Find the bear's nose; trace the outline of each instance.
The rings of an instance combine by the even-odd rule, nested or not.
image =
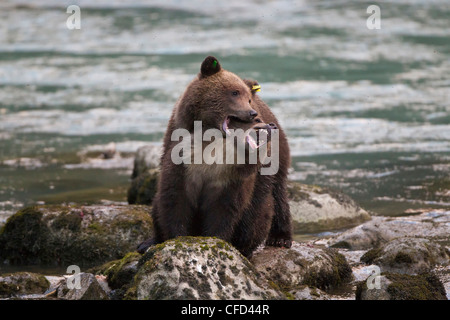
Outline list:
[[[253,119],[259,114],[254,110],[250,110],[249,113],[251,119]]]

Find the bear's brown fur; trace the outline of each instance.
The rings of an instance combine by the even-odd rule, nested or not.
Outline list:
[[[249,80],[243,80],[236,75],[223,69],[216,58],[209,56],[203,61],[200,73],[188,86],[173,110],[164,139],[163,153],[161,159],[161,175],[159,180],[158,191],[153,201],[152,217],[154,221],[155,237],[139,245],[138,251],[143,252],[151,245],[179,236],[215,236],[231,243],[247,257],[251,255],[255,248],[266,240],[266,245],[290,247],[292,239],[291,232],[291,219],[286,190],[287,174],[290,163],[290,154],[286,137],[277,120],[268,107],[256,94],[257,82]],[[256,164],[249,164],[247,156],[245,164],[174,164],[171,157],[172,151],[179,141],[172,141],[172,134],[175,129],[185,129],[192,133],[194,129],[194,121],[202,121],[202,131],[213,128],[221,130],[225,138],[224,125],[225,121],[232,128],[241,128],[245,130],[250,128],[265,129],[270,133],[272,129],[279,129],[279,171],[273,175],[261,175],[260,170],[263,165],[259,160]],[[270,152],[270,142],[266,145]]]

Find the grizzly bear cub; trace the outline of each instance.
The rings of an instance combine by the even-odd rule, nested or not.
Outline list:
[[[290,164],[290,152],[286,137],[277,120],[268,107],[258,96],[259,86],[257,82],[249,80],[243,80],[236,75],[223,69],[215,57],[209,56],[202,63],[200,73],[189,85],[174,107],[164,139],[161,161],[161,171],[157,193],[153,201],[152,213],[155,235],[138,246],[138,251],[142,253],[150,246],[178,236],[215,236],[231,243],[246,257],[250,257],[255,248],[264,242],[268,246],[290,247],[292,242],[291,219],[286,190],[287,175]],[[197,156],[201,156],[209,142],[204,139],[196,146],[192,146],[189,138],[180,142],[178,132],[185,132],[197,142],[209,129],[215,129],[221,136],[215,135],[214,141],[224,148],[232,142],[235,150],[242,148],[245,152],[245,157],[236,163],[236,156],[231,163],[222,161],[222,147],[216,148],[211,154],[216,161],[213,163],[195,160]],[[274,172],[267,174],[261,174],[269,165],[263,156],[255,161],[250,161],[250,155],[265,148],[267,154],[271,153],[273,160],[275,151],[278,163]],[[244,138],[231,139],[229,133],[235,129],[245,130]],[[278,139],[276,149],[273,139],[276,135]],[[179,156],[184,161],[174,160],[174,156]],[[258,134],[250,136],[250,132]]]

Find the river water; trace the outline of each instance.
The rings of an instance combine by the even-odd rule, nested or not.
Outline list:
[[[47,0],[33,1],[3,0],[0,4],[0,223],[24,205],[67,202],[96,203],[125,202],[134,153],[139,146],[160,142],[174,103],[199,70],[201,61],[209,54],[218,57],[223,67],[243,77],[257,79],[262,87],[260,96],[270,105],[288,134],[293,158],[292,179],[337,189],[351,196],[365,208],[377,214],[398,215],[409,209],[428,207],[450,208],[450,4],[449,0],[423,1],[341,1],[337,0],[271,1],[124,1],[120,0],[76,1]],[[71,15],[65,9],[74,3],[81,9],[81,29],[68,29],[66,22]],[[380,7],[381,29],[369,29],[367,9],[372,3]],[[105,160],[98,157],[113,142],[119,153],[112,159]]]

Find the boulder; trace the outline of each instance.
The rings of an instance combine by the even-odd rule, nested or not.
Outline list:
[[[152,221],[150,215],[150,207],[146,206],[110,205],[111,206],[92,205],[88,206],[72,205],[47,206],[43,205],[30,207],[24,209],[11,216],[0,231],[0,262],[6,262],[12,264],[34,264],[67,265],[74,264],[82,266],[91,266],[123,257],[127,253],[134,250],[137,245],[152,235],[153,231]]]
[[[304,285],[302,286],[301,286],[296,289],[289,292],[291,295],[292,299],[297,300],[331,300],[331,298],[328,294],[321,290],[317,288]]]
[[[346,228],[360,224],[371,219],[369,213],[357,205],[352,199],[345,195],[332,190],[316,186],[303,184],[292,181],[288,183],[288,195],[293,224],[294,231],[301,233],[305,232],[309,233]]]
[[[344,256],[336,250],[325,248],[315,247],[310,245],[293,242],[293,246],[289,249],[270,247],[266,247],[254,254],[251,260],[257,270],[274,282],[285,291],[291,291],[305,285],[316,287],[323,290],[335,288],[352,280],[352,271]]]
[[[120,300],[126,298],[126,294],[130,287],[133,282],[134,277],[138,270],[138,262],[141,258],[141,254],[134,252],[130,252],[121,259],[109,262],[99,267],[95,267],[89,270],[97,275],[105,276],[109,287],[112,289],[109,293],[110,298],[114,300]]]
[[[161,154],[162,150],[162,147],[158,145],[147,145],[139,148],[136,152],[133,170],[131,178],[133,179],[148,171],[149,170],[154,169],[159,167]]]
[[[361,257],[361,261],[368,264],[374,264],[380,267],[382,272],[390,272],[406,274],[418,274],[428,272],[437,264],[446,264],[450,263],[450,252],[443,246],[428,239],[420,238],[405,237],[391,240],[377,248],[369,250]]]
[[[447,300],[446,293],[441,281],[435,275],[430,273],[426,274],[416,275],[397,274],[393,273],[384,273],[379,276],[378,284],[368,286],[366,280],[358,283],[356,291],[356,300]]]
[[[136,204],[151,205],[154,197],[157,191],[157,188],[160,171],[159,168],[154,168],[142,173],[131,181],[131,184],[128,190],[127,195],[127,200],[129,204]]]
[[[435,209],[418,215],[398,217],[372,217],[372,220],[364,223],[354,228],[348,230],[328,240],[328,245],[337,248],[344,248],[352,250],[367,250],[378,247],[383,244],[395,238],[411,236],[420,237],[432,240],[443,245],[450,245],[449,235],[450,233],[450,211],[441,209]]]
[[[284,299],[285,295],[277,287],[269,281],[236,249],[226,242],[216,238],[194,237],[180,237],[149,248],[140,260],[138,266],[139,270],[134,278],[133,288],[126,295],[140,300],[167,299],[171,300],[184,299],[204,299],[209,300],[224,299],[228,300],[243,299],[259,300],[264,299]]]
[[[129,204],[139,204],[150,205],[156,193],[158,180],[160,171],[159,168],[162,147],[158,145],[147,145],[139,148],[136,152],[132,175],[131,177],[132,181],[127,194],[127,200]]]
[[[87,273],[79,273],[67,278],[58,288],[57,291],[57,296],[59,299],[70,300],[109,300],[108,293],[104,290],[104,286],[102,286],[93,274]],[[79,282],[75,279],[75,277],[79,277]]]
[[[13,298],[18,297],[24,295],[42,295],[49,288],[50,284],[48,280],[42,275],[30,272],[18,272],[0,276],[0,298]]]

